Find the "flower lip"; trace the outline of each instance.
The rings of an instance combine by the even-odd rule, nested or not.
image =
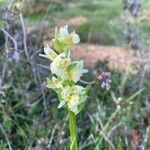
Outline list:
[[[57,53],[53,50],[50,48],[49,47],[47,44],[45,48],[44,46],[44,53],[46,54],[39,54],[39,56],[47,58],[51,60],[52,61],[57,57]]]

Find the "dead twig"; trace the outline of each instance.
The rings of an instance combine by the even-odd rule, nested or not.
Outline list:
[[[56,130],[57,129],[57,125],[55,125],[52,131],[50,139],[48,142],[48,145],[47,146],[48,150],[51,150],[52,141]]]
[[[2,88],[2,86],[5,75],[6,71],[7,63],[6,61],[3,66],[2,75],[0,81],[0,91]]]
[[[19,15],[20,20],[22,28],[23,34],[23,41],[24,49],[27,60],[28,62],[30,60],[28,52],[27,43],[26,29],[25,23],[23,17],[22,11],[21,7],[18,7]],[[21,3],[20,0],[17,1],[20,3]]]
[[[5,34],[11,39],[14,45],[15,50],[18,51],[18,48],[17,43],[13,37],[4,29],[1,29],[4,33]]]

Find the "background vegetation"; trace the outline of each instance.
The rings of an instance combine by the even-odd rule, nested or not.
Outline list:
[[[140,0],[140,15],[137,17],[132,17],[129,11],[124,9],[123,0],[63,0],[37,0],[27,0],[20,4],[18,1],[0,0],[0,25],[1,29],[0,34],[0,74],[1,72],[0,81],[0,150],[43,150],[47,149],[56,150],[65,150],[69,149],[69,139],[68,118],[67,113],[64,109],[57,110],[58,100],[54,92],[46,88],[46,83],[45,78],[50,75],[49,70],[48,61],[39,58],[38,54],[43,52],[43,45],[52,39],[54,27],[57,26],[59,27],[68,24],[71,30],[74,28],[81,38],[81,50],[83,44],[87,47],[92,44],[95,50],[97,45],[103,45],[106,49],[112,47],[112,57],[114,57],[115,48],[120,47],[136,59],[131,72],[128,72],[128,66],[122,70],[109,67],[109,60],[101,60],[92,68],[89,67],[89,73],[84,76],[82,80],[89,81],[93,81],[101,72],[110,72],[112,82],[110,91],[102,89],[99,82],[93,85],[90,90],[88,99],[82,112],[77,116],[79,149],[82,150],[99,150],[104,149],[108,150],[112,149],[123,150],[134,150],[139,149],[144,150],[150,150],[150,66],[150,54],[149,50],[150,44],[150,0]],[[135,69],[137,73],[131,73]],[[119,102],[121,109],[117,107]],[[22,32],[25,27],[26,31]],[[131,57],[126,60],[130,61]]]

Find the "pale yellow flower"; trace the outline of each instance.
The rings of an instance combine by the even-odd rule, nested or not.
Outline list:
[[[67,58],[65,53],[61,53],[63,54],[58,55],[53,61],[50,66],[50,68],[52,73],[58,75],[56,76],[63,77],[64,76],[67,68],[71,63],[71,60],[68,56]]]
[[[61,94],[62,102],[59,104],[59,108],[61,105],[61,107],[66,104],[67,104],[68,108],[76,114],[79,112],[79,105],[83,103],[86,99],[85,92],[85,88],[81,87],[83,86],[76,85],[72,85],[74,86],[69,86],[63,87],[62,92],[61,90]]]
[[[66,102],[68,100],[71,94],[71,87],[69,86],[67,86],[63,88],[61,94],[62,100],[63,98]]]
[[[78,113],[78,107],[80,100],[80,98],[78,94],[74,94],[70,96],[70,98],[67,103],[69,109],[76,114]]]
[[[79,35],[75,33],[75,32],[74,30],[71,34],[70,32],[71,39],[72,37],[72,42],[75,44],[79,43],[80,41]]]
[[[79,96],[82,92],[83,93],[84,88],[83,87],[78,85],[75,85],[71,87],[71,93],[75,94],[79,94]]]
[[[39,54],[39,56],[47,58],[51,60],[52,62],[57,56],[57,55],[52,49],[47,46],[45,47],[44,48],[44,53],[46,54]]]
[[[88,71],[89,70],[83,69],[84,63],[84,61],[82,60],[80,61],[73,62],[76,63],[75,67],[71,69],[66,72],[66,78],[69,80],[71,80],[75,82],[75,83],[79,81],[81,76],[82,76],[83,73],[87,73]]]
[[[61,41],[63,41],[65,38],[66,37],[69,35],[68,28],[67,24],[66,26],[60,28],[58,35],[58,39]]]
[[[58,52],[62,52],[70,50],[74,45],[80,42],[80,40],[79,35],[74,32],[76,31],[74,31],[70,33],[68,31],[68,27],[67,25],[65,26],[60,28],[60,29],[59,31],[56,27],[55,32],[55,37],[52,41],[54,42],[54,46]]]
[[[63,88],[62,81],[58,80],[57,78],[53,76],[52,79],[47,78],[47,87],[53,89],[62,89]]]
[[[79,35],[74,32],[76,31],[74,31],[69,34],[68,30],[68,26],[67,25],[65,26],[60,28],[58,35],[58,37],[59,41],[64,42],[72,43],[76,44],[80,42],[80,40]]]

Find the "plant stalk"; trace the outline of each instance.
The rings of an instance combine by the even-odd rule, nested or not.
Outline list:
[[[76,115],[71,111],[69,111],[69,120],[70,134],[71,145],[70,146],[70,150],[78,150],[77,139],[77,135],[76,120]]]

